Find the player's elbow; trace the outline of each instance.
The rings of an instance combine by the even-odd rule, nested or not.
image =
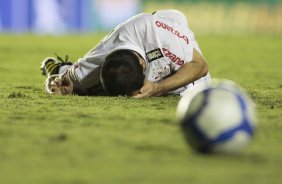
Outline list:
[[[204,60],[200,60],[195,62],[196,63],[198,67],[197,66],[198,70],[198,75],[196,75],[200,78],[208,74],[208,65],[206,61]]]
[[[209,68],[207,62],[203,62],[202,65],[201,69],[202,67],[201,74],[202,77],[208,74],[209,70]]]
[[[193,49],[193,55],[192,60],[198,67],[198,75],[199,73],[198,77],[202,77],[208,74],[208,65],[206,59],[195,49]]]

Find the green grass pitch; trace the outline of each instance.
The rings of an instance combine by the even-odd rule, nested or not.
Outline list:
[[[44,57],[51,56],[55,53],[60,55],[69,54],[72,61],[76,60],[98,43],[102,36],[93,35],[83,36],[78,35],[58,37],[23,35],[0,35],[0,42],[0,180],[0,184],[91,184],[95,183],[136,184],[150,183],[155,184],[183,184],[190,183],[197,184],[204,183],[236,184],[240,183],[257,184],[278,184],[282,182],[282,45],[282,36],[243,35],[231,36],[209,35],[196,35],[201,48],[209,63],[210,71],[213,77],[231,79],[242,85],[249,92],[256,102],[259,122],[254,140],[241,155],[235,156],[213,155],[200,155],[191,150],[184,141],[177,121],[175,117],[175,112],[179,97],[163,97],[138,100],[124,97],[107,97],[51,96],[46,94],[43,89],[44,77],[40,75],[39,64]]]

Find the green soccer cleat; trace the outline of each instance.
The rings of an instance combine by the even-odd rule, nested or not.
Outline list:
[[[40,69],[42,73],[42,75],[49,76],[54,74],[58,74],[59,72],[60,67],[66,65],[72,65],[72,63],[68,61],[68,55],[65,56],[65,60],[64,60],[60,57],[56,55],[57,57],[58,58],[48,57],[46,58],[42,61]]]

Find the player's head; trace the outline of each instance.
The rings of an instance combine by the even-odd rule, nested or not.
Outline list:
[[[107,56],[101,70],[101,78],[104,89],[109,93],[109,95],[115,96],[120,95],[125,95],[132,96],[134,92],[138,91],[143,85],[145,77],[143,72],[143,68],[141,64],[137,55],[133,51],[129,50],[118,50],[113,52]]]

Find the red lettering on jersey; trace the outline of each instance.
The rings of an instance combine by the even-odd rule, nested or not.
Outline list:
[[[169,26],[166,24],[162,22],[158,21],[155,22],[155,23],[157,27],[162,28],[172,33],[178,37],[178,38],[182,39],[187,43],[185,44],[189,44],[189,40],[187,36],[183,35],[181,35],[181,34],[178,30],[174,30],[174,28],[170,26]]]
[[[180,66],[182,66],[184,64],[184,60],[183,60],[177,56],[173,53],[168,50],[169,49],[163,48],[162,48],[164,55],[170,59],[171,61]]]
[[[158,21],[155,22],[158,27],[161,27],[162,25],[162,23]]]
[[[189,43],[188,36],[187,38],[184,34],[183,37],[183,38],[188,45]]]

